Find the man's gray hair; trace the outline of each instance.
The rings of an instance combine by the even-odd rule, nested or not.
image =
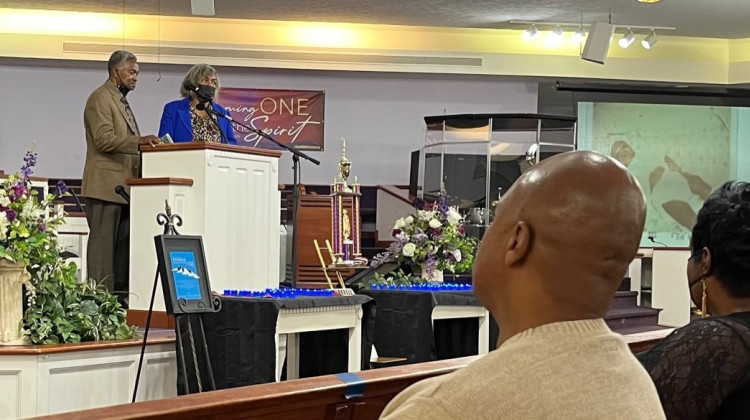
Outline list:
[[[121,67],[128,61],[137,61],[136,57],[133,53],[123,50],[118,50],[112,53],[108,61],[108,71],[109,75],[112,75],[116,69]]]

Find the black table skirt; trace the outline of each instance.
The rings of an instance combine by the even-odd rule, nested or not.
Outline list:
[[[481,305],[471,292],[384,291],[364,290],[357,295],[332,298],[269,299],[222,297],[222,309],[219,313],[202,315],[217,390],[275,381],[276,353],[274,339],[276,320],[281,309],[358,304],[363,305],[362,334],[362,370],[368,369],[373,343],[380,357],[403,357],[407,359],[403,364],[462,357],[478,353],[478,320],[474,318],[437,320],[432,327],[431,314],[435,305]],[[344,372],[348,371],[348,330],[342,329],[300,333],[299,374],[301,378]],[[187,353],[185,358],[191,392],[197,392],[186,328],[182,328],[182,339]],[[494,349],[498,333],[496,323],[491,319],[490,330],[490,350]],[[182,395],[184,380],[178,363],[178,392]],[[194,334],[198,331],[198,323],[194,320]],[[207,390],[205,378],[202,387]],[[200,370],[204,377],[205,366]]]
[[[478,318],[471,318],[436,320],[433,327],[431,315],[435,305],[481,306],[479,300],[470,292],[459,292],[441,291],[437,292],[419,291],[362,290],[360,293],[375,299],[365,305],[367,315],[374,318],[374,330],[371,335],[379,357],[402,357],[407,359],[405,363],[416,363],[460,357],[478,354]],[[495,322],[491,320],[490,349],[494,348],[497,335],[497,328]]]
[[[275,381],[276,350],[274,337],[279,310],[332,306],[363,305],[372,299],[366,296],[356,295],[321,298],[276,299],[268,298],[245,298],[221,297],[222,307],[218,313],[202,315],[216,388],[221,389],[271,382]],[[305,337],[309,334],[320,334],[331,351],[325,358],[341,358],[332,366],[322,366],[329,370],[347,371],[348,343],[347,330],[335,330],[301,334],[300,353],[300,373],[310,374],[309,369],[315,369],[315,364],[309,361],[308,357],[316,357],[318,353],[328,353],[319,351],[318,343],[321,338]],[[195,371],[186,328],[182,328],[181,335],[186,353],[185,358],[191,392],[197,391]],[[182,393],[184,379],[181,374],[180,363],[178,359],[178,390]],[[192,319],[194,338],[199,333],[197,319]],[[201,367],[201,377],[203,377],[205,366]],[[207,381],[203,379],[203,387],[205,390]],[[343,369],[338,368],[339,363],[343,363]],[[339,339],[343,332],[343,342]]]

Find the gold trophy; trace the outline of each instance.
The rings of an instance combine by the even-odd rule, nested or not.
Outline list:
[[[337,262],[350,261],[361,256],[361,243],[360,186],[355,176],[353,185],[348,185],[348,179],[351,174],[351,164],[346,155],[346,141],[342,137],[342,157],[338,164],[338,173],[331,186],[332,210],[332,229],[333,249]]]
[[[346,156],[346,141],[342,137],[342,158],[338,164],[339,176],[339,181],[341,185],[341,192],[352,192],[352,189],[348,186],[347,181],[351,171],[351,163]]]

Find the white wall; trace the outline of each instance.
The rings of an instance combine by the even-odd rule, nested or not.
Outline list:
[[[231,68],[219,68],[222,85],[227,87],[326,90],[325,151],[309,153],[322,162],[318,168],[308,162],[302,164],[302,183],[326,184],[332,181],[340,155],[340,137],[347,138],[347,154],[353,165],[352,173],[365,185],[408,184],[410,152],[422,146],[424,139],[424,115],[467,113],[537,112],[537,83],[503,81],[499,78],[422,74],[368,73]],[[23,155],[33,140],[37,142],[39,157],[37,176],[81,178],[85,153],[85,142],[82,113],[88,95],[106,79],[106,62],[0,59],[0,168],[11,173],[21,166]],[[156,134],[163,104],[178,97],[178,87],[189,66],[162,65],[160,81],[156,65],[143,63],[137,89],[128,96],[143,134]],[[279,182],[292,182],[291,159],[286,155],[281,162]]]

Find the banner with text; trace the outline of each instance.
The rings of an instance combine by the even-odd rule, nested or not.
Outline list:
[[[324,150],[325,91],[280,90],[231,88],[222,88],[218,102],[229,111],[233,119],[268,134],[280,142],[302,150]],[[261,136],[242,127],[235,126],[235,135],[240,145],[270,149],[280,149],[279,147]]]

